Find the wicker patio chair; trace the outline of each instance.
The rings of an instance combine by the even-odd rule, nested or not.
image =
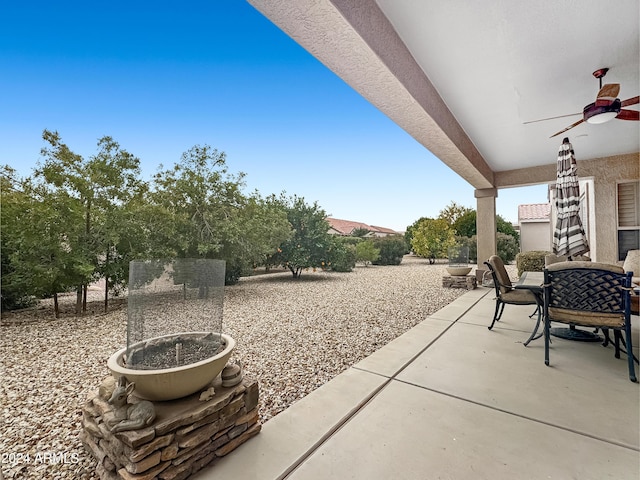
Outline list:
[[[595,262],[574,262],[554,263],[544,269],[544,324],[545,364],[549,366],[549,331],[551,321],[574,325],[614,330],[620,332],[624,331],[630,381],[636,382],[631,335],[630,301],[631,273],[625,273],[620,266]],[[615,344],[615,356],[619,359],[621,349],[617,334]]]
[[[538,302],[535,295],[529,290],[519,289],[515,289],[512,284],[501,258],[497,255],[493,255],[484,263],[490,270],[493,280],[496,296],[496,306],[493,319],[488,329],[491,331],[495,323],[501,319],[505,304],[524,305],[536,305],[538,308]],[[537,310],[539,315],[542,313]]]

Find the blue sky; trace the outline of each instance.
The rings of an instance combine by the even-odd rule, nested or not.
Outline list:
[[[8,164],[24,176],[30,175],[40,158],[43,129],[56,130],[74,152],[88,158],[97,152],[97,140],[107,134],[141,160],[143,178],[150,179],[160,166],[171,167],[191,146],[207,144],[226,153],[230,173],[246,172],[246,194],[256,189],[263,195],[285,191],[317,203],[331,216],[402,230],[422,216],[434,217],[452,201],[475,209],[474,189],[362,97],[243,0],[218,0],[195,2],[2,2],[0,17],[0,164]],[[546,202],[546,186],[501,190],[497,202],[498,213],[511,222],[517,222],[517,204]]]

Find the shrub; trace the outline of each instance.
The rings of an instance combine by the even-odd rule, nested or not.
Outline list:
[[[513,236],[499,232],[497,234],[497,248],[498,256],[500,256],[504,263],[512,263],[519,251],[519,247],[518,242]]]
[[[375,265],[399,265],[407,249],[407,246],[404,237],[401,235],[390,235],[392,236],[380,237],[375,237],[373,240],[374,247],[380,250],[380,258],[372,263]]]
[[[497,255],[501,257],[505,264],[512,263],[518,253],[518,244],[513,236],[499,232],[497,234]],[[477,252],[477,236],[475,235],[472,237],[456,237],[456,242],[460,245],[469,247],[469,261],[472,263],[478,263]],[[480,263],[481,263],[488,259],[483,259]]]
[[[246,275],[249,273],[244,271],[243,270],[242,266],[237,263],[232,261],[227,261],[225,268],[225,285],[233,285],[237,284],[240,278],[243,274]]]
[[[519,277],[524,271],[543,271],[545,266],[545,256],[552,252],[547,251],[530,251],[526,252],[517,253],[516,258],[517,273]]]
[[[366,266],[370,263],[377,260],[380,256],[380,250],[375,247],[373,241],[367,240],[360,243],[356,245],[356,252],[357,256],[356,261],[361,262]]]
[[[363,241],[364,241],[364,239],[360,237],[346,236],[334,236],[335,240],[343,244],[350,245],[357,245]]]
[[[338,272],[351,272],[355,266],[357,254],[356,253],[356,247],[349,237],[332,237],[331,245],[329,249],[327,262],[323,266],[323,268],[332,270]]]

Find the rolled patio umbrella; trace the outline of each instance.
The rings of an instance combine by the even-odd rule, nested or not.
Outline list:
[[[580,196],[575,155],[569,139],[565,138],[559,149],[557,164],[556,197],[557,219],[554,231],[553,244],[553,250],[556,255],[573,256],[585,253],[590,250],[579,214],[580,206]]]
[[[569,257],[576,255],[580,255],[589,251],[589,247],[579,213],[580,207],[580,196],[575,155],[571,144],[568,138],[564,138],[563,142],[559,149],[557,164],[556,199],[557,218],[553,238],[553,250],[556,255],[563,255]],[[567,339],[585,341],[597,341],[601,340],[599,336],[591,332],[577,329],[571,324],[570,328],[553,328],[549,331],[554,336]]]

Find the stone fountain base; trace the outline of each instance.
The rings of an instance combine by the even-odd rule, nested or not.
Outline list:
[[[200,392],[178,400],[154,402],[156,418],[150,426],[139,430],[126,431],[113,434],[106,427],[105,420],[111,413],[112,407],[98,390],[90,395],[82,408],[83,413],[81,439],[85,447],[97,460],[96,474],[102,480],[148,480],[158,478],[162,480],[184,480],[204,467],[213,464],[216,459],[229,453],[261,430],[258,413],[259,386],[257,381],[246,377],[236,386],[224,388],[219,375],[213,384],[215,392],[211,398],[201,401]]]
[[[451,275],[443,276],[442,286],[446,288],[459,288],[463,289],[472,290],[477,287],[477,280],[475,275],[467,275],[463,276]]]

